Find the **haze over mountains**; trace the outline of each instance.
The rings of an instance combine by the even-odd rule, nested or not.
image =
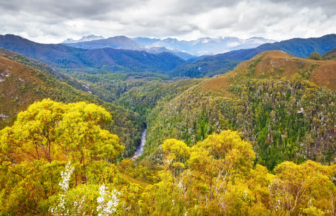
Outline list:
[[[80,40],[76,41],[69,39],[62,43],[67,45],[78,48],[91,49],[109,47],[119,49],[144,50],[152,53],[152,49],[163,48],[167,51],[174,52],[178,55],[178,53],[187,53],[192,54],[187,57],[206,55],[210,55],[227,52],[233,50],[254,48],[262,44],[276,42],[271,40],[260,37],[255,37],[247,39],[241,39],[236,37],[200,38],[196,40],[187,41],[185,40],[179,40],[174,38],[158,39],[145,38],[141,37],[133,38],[132,39],[124,36],[116,36],[105,39],[99,36],[94,36],[90,36],[84,37]],[[179,56],[185,58],[188,56]]]
[[[62,42],[62,43],[66,44],[67,43],[76,43],[89,41],[96,40],[104,39],[105,38],[101,36],[91,35],[87,35],[89,36],[84,36],[80,39],[78,40],[74,40],[70,38]]]
[[[141,44],[151,47],[165,47],[171,50],[181,50],[197,56],[204,55],[210,55],[227,52],[233,50],[243,49],[254,48],[262,44],[269,43],[273,43],[276,41],[267,39],[260,37],[254,37],[247,39],[242,39],[235,37],[222,37],[212,38],[208,37],[190,41],[182,40],[181,41],[173,38],[161,39],[163,40],[157,39],[144,38],[138,37],[140,38],[133,38],[133,40]]]

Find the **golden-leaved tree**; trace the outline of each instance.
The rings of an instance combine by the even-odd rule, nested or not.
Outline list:
[[[143,215],[255,215],[335,215],[336,199],[335,201],[336,189],[333,179],[336,173],[335,165],[328,166],[312,161],[307,161],[299,165],[292,162],[284,162],[277,166],[272,175],[267,168],[258,164],[254,167],[255,155],[251,144],[241,139],[237,132],[224,131],[219,134],[214,134],[190,148],[184,142],[173,139],[166,140],[161,147],[164,155],[165,170],[160,172],[161,182],[147,187],[142,195],[142,201],[139,207]]]
[[[123,147],[119,142],[118,137],[100,128],[102,124],[112,121],[110,113],[98,106],[81,102],[70,104],[63,104],[46,99],[40,102],[32,104],[26,111],[19,113],[16,121],[12,127],[7,127],[0,132],[0,214],[19,215],[40,215],[52,212],[56,215],[90,212],[96,214],[106,211],[116,211],[119,192],[112,190],[117,182],[121,181],[115,166],[107,161],[115,160],[123,151]],[[107,202],[113,200],[114,205],[108,207]]]

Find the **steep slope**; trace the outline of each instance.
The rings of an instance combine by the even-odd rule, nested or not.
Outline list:
[[[51,66],[63,69],[72,69],[76,68],[87,69],[103,69],[111,71],[125,71],[129,72],[133,70],[139,72],[143,71],[162,72],[171,70],[175,67],[184,63],[184,60],[172,54],[168,53],[153,54],[142,51],[120,50],[109,48],[84,50],[62,45],[50,44],[39,44],[15,35],[6,35],[4,36],[0,36],[0,47],[10,50],[46,63]]]
[[[319,38],[315,38],[301,39],[300,38],[277,42],[270,44],[265,44],[253,49],[239,50],[228,52],[223,54],[219,54],[214,56],[210,56],[195,62],[183,65],[172,72],[173,74],[177,72],[181,74],[187,73],[191,70],[197,73],[194,69],[199,65],[207,65],[202,68],[206,71],[211,71],[212,73],[216,73],[211,68],[218,68],[216,66],[218,62],[229,61],[227,60],[242,61],[249,60],[258,54],[265,51],[276,50],[280,50],[285,52],[291,55],[302,58],[307,58],[311,53],[316,51],[322,55],[322,54],[335,48],[336,46],[336,34],[331,34]],[[228,71],[233,68],[224,68],[221,73]],[[216,72],[217,74],[220,72]]]
[[[255,76],[259,78],[268,78],[279,79],[283,78],[288,79],[296,73],[300,74],[303,78],[319,86],[327,88],[331,90],[336,90],[336,62],[332,61],[314,60],[308,59],[304,59],[292,56],[286,53],[279,51],[268,51],[260,54],[260,56],[263,56],[261,60],[256,67]],[[249,61],[242,63],[237,69],[238,71],[242,71],[247,69],[247,65],[251,62]]]
[[[202,78],[200,83],[189,88],[168,102],[157,104],[146,117],[147,123],[147,140],[144,155],[156,161],[162,153],[159,147],[165,139],[172,138],[181,139],[191,147],[214,132],[218,133],[224,129],[239,130],[242,137],[252,143],[257,154],[256,162],[265,165],[271,170],[282,161],[289,160],[300,163],[308,159],[312,159],[325,163],[331,162],[336,155],[336,95],[335,91],[329,91],[336,89],[336,61],[318,61],[298,58],[279,51],[270,51],[261,54],[249,61],[243,62],[233,71],[223,75],[212,78]],[[128,106],[141,106],[141,102],[134,96],[127,101],[137,101],[137,105],[132,103]]]
[[[14,54],[5,50],[0,50],[0,56],[6,56],[9,58],[0,57],[0,128],[11,125],[15,119],[18,112],[26,109],[30,104],[48,97],[53,100],[67,103],[72,102],[84,101],[100,105],[107,109],[112,114],[114,122],[105,126],[107,129],[116,134],[121,138],[121,142],[125,145],[126,149],[125,156],[131,156],[141,136],[142,119],[139,115],[109,103],[107,103],[90,94],[77,90],[60,80],[61,77],[65,81],[66,77],[62,75],[57,76],[57,72],[50,70],[44,70],[36,69],[8,59]],[[40,69],[44,68],[42,65]]]

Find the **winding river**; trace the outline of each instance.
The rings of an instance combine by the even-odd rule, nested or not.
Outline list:
[[[134,160],[138,158],[143,152],[144,147],[146,142],[146,130],[148,129],[144,129],[142,133],[140,145],[138,145],[136,149],[135,154],[132,158],[132,160]]]

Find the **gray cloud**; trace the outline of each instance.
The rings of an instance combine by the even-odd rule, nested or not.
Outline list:
[[[24,12],[37,15],[38,16],[44,16],[50,18],[72,19],[81,18],[94,18],[100,19],[107,15],[111,12],[118,11],[145,3],[148,0],[90,0],[86,1],[78,0],[17,0],[0,0],[1,10],[3,12],[8,11],[6,12],[13,13]]]
[[[0,34],[13,33],[36,41],[57,43],[69,37],[77,39],[84,35],[92,34],[101,35],[107,37],[118,35],[134,36],[175,37],[182,39],[194,39],[200,37],[235,36],[245,38],[256,36],[261,36],[279,40],[294,37],[306,37],[319,36],[330,33],[336,33],[336,15],[336,2],[328,0],[315,1],[311,0],[294,1],[286,0],[192,0],[179,1],[175,0],[63,0],[54,1],[50,0],[0,0]]]

